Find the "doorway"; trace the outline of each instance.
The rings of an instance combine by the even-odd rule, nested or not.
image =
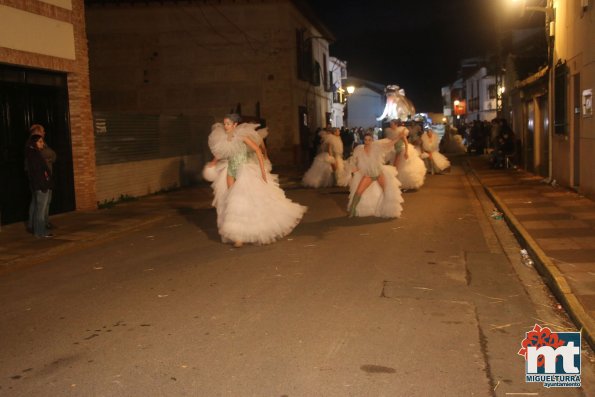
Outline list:
[[[524,168],[529,172],[534,172],[535,165],[534,150],[535,140],[534,136],[535,126],[535,108],[534,103],[532,100],[525,103],[527,119],[526,120],[526,125],[524,141],[525,145],[525,154],[524,152],[525,161]]]
[[[549,127],[549,120],[547,96],[540,96],[538,100],[540,118],[539,139],[538,137],[539,147],[539,160],[535,171],[541,176],[547,177],[549,173],[549,148],[550,144]]]
[[[574,108],[579,110],[574,112],[572,133],[573,143],[573,180],[572,187],[578,190],[580,186],[580,126],[581,114],[580,109],[582,100],[581,96],[580,81],[580,74],[578,73],[573,76],[574,104]]]
[[[66,74],[14,67],[0,64],[0,187],[0,206],[1,216],[0,221],[4,224],[26,220],[28,216],[28,208],[31,195],[27,176],[24,170],[24,148],[29,135],[29,126],[33,124],[42,124],[46,131],[46,143],[57,152],[57,160],[53,167],[54,171],[54,186],[52,202],[50,208],[50,214],[75,210],[71,138],[69,121],[68,96]]]

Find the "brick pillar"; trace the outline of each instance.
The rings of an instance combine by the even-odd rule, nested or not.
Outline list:
[[[90,92],[89,65],[87,39],[85,25],[84,0],[72,0],[72,22],[74,27],[75,45],[75,58],[74,70],[69,72],[67,80],[69,95],[70,122],[72,145],[76,209],[97,209],[96,196],[96,181],[95,148]]]

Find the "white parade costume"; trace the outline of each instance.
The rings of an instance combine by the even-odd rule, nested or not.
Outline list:
[[[384,129],[384,137],[391,140],[395,141],[394,146],[386,153],[385,158],[385,162],[393,164],[396,156],[400,154],[403,150],[405,145],[404,140],[407,136],[409,131],[405,126],[399,126],[395,128],[388,127]]]
[[[321,152],[315,158],[311,166],[306,172],[302,179],[303,186],[315,188],[329,187],[335,184],[339,186],[348,186],[350,174],[345,168],[343,158],[343,144],[339,136],[329,133],[322,133],[321,138]],[[333,172],[333,165],[336,167]]]
[[[398,178],[401,183],[401,189],[419,189],[424,183],[427,170],[423,160],[421,158],[419,153],[412,144],[408,144],[401,152],[399,155],[400,157],[397,164]],[[405,156],[406,152],[408,156],[406,160]]]
[[[442,139],[443,141],[443,151],[446,153],[452,153],[457,154],[466,153],[467,150],[465,145],[464,145],[462,136],[458,134],[458,130],[454,127],[447,127],[444,135]]]
[[[223,242],[236,242],[260,244],[272,243],[290,233],[300,221],[307,208],[289,200],[278,184],[276,177],[265,170],[267,182],[263,180],[260,165],[252,160],[249,154],[250,149],[243,140],[248,138],[258,146],[259,136],[256,130],[257,124],[244,123],[237,126],[229,137],[222,124],[218,123],[213,125],[209,140],[209,146],[213,154],[219,161],[214,167],[207,164],[202,172],[205,179],[211,180],[214,193],[213,205],[217,211],[217,224]],[[227,185],[227,175],[235,177],[235,182],[229,189]]]
[[[431,138],[426,131],[421,137],[422,143],[422,150],[428,154],[427,160],[430,166],[430,172],[434,173],[435,171],[440,172],[450,167],[450,163],[448,159],[443,155],[439,152],[438,147],[439,147],[438,136],[433,132]]]
[[[302,179],[302,184],[307,187],[318,188],[333,186],[334,180],[331,163],[332,165],[334,163],[334,159],[328,152],[328,145],[327,136],[331,134],[324,130],[319,132],[321,140],[320,148],[318,153],[309,169],[307,170]]]
[[[411,143],[405,144],[404,140],[409,136],[409,129],[403,126],[398,126],[397,128],[385,128],[385,137],[392,140],[398,139],[393,148],[390,150],[385,158],[389,164],[394,164],[395,156],[399,157],[397,164],[398,178],[401,183],[401,189],[419,189],[424,183],[426,172],[425,164]],[[405,153],[409,154],[406,160]]]
[[[403,201],[400,189],[400,183],[397,177],[397,171],[395,167],[384,164],[384,158],[386,154],[393,147],[394,143],[387,139],[371,142],[368,153],[365,149],[365,145],[360,145],[355,148],[353,154],[353,159],[358,170],[354,175],[350,183],[350,194],[348,208],[349,212],[356,196],[357,189],[362,178],[366,175],[374,179],[368,188],[364,191],[356,205],[354,215],[359,217],[372,216],[388,218],[400,217],[402,210],[401,204]],[[384,191],[376,179],[382,174],[384,176],[385,186]]]
[[[259,140],[258,142],[255,142],[259,147],[264,146],[264,141],[267,137],[269,133],[267,128],[262,128],[256,130]],[[272,172],[272,164],[270,160],[267,155],[267,158],[264,158],[264,166],[267,171],[268,172]],[[254,156],[253,156],[257,163],[258,159]],[[254,151],[250,153],[254,154]]]

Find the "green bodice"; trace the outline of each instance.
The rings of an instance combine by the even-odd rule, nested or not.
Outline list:
[[[241,165],[245,164],[248,160],[248,150],[245,144],[241,145],[242,149],[237,151],[228,161],[228,175],[231,176],[235,179],[237,176],[237,172]]]
[[[404,148],[404,141],[401,139],[400,139],[395,143],[394,147],[396,154],[400,154]]]

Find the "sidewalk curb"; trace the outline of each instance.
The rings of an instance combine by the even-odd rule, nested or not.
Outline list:
[[[573,321],[581,328],[581,333],[585,338],[591,347],[595,349],[595,322],[584,309],[582,305],[572,291],[565,277],[513,214],[511,210],[507,206],[490,187],[485,186],[475,172],[473,171],[490,198],[504,215],[505,220],[519,241],[526,246],[526,248],[535,260],[535,267],[542,276],[554,294],[560,301],[568,312]]]

